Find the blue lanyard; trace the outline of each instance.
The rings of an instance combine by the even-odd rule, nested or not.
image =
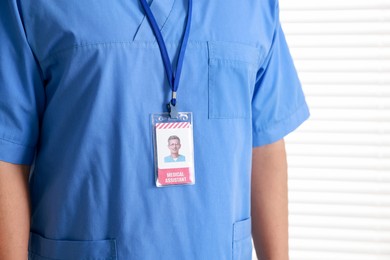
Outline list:
[[[169,84],[172,90],[172,98],[168,107],[169,110],[173,109],[176,105],[176,93],[178,89],[184,58],[184,56],[188,41],[190,29],[192,12],[192,0],[188,0],[188,13],[185,30],[182,42],[180,47],[180,51],[175,72],[173,71],[171,63],[166,47],[165,42],[163,38],[160,30],[153,14],[149,6],[145,0],[140,0],[145,13],[154,33],[159,46],[160,52],[162,56],[163,62],[167,76]]]

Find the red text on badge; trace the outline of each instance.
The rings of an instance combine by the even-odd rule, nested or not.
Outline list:
[[[167,185],[186,184],[191,183],[189,167],[186,168],[176,168],[162,169],[158,169],[158,180],[161,185]]]

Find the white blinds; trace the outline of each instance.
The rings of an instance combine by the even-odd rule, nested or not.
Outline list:
[[[295,132],[286,138],[289,166],[290,254],[292,260],[390,260],[390,0],[280,0],[282,24],[303,85],[312,114],[311,119]]]

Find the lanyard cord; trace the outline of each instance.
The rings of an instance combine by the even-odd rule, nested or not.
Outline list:
[[[149,6],[145,0],[140,0],[147,17],[157,41],[162,56],[163,62],[168,80],[170,86],[172,90],[172,98],[170,102],[172,106],[176,106],[176,93],[178,89],[184,58],[184,56],[188,41],[190,29],[192,13],[192,0],[188,0],[188,12],[185,31],[182,42],[180,47],[180,51],[175,72],[173,72],[171,63],[163,37],[153,14]]]

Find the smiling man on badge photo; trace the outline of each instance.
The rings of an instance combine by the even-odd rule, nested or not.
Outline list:
[[[170,150],[171,154],[165,157],[164,160],[165,163],[176,162],[185,162],[185,156],[178,153],[181,147],[181,144],[180,139],[178,136],[174,135],[173,135],[168,138],[168,149]]]

